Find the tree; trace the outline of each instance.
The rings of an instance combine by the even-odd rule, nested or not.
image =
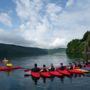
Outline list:
[[[90,31],[87,31],[84,35],[82,39],[81,40],[77,39],[75,39],[69,42],[67,46],[67,49],[66,50],[68,55],[75,56],[83,56],[83,54],[86,54],[88,50],[89,47],[90,49]]]

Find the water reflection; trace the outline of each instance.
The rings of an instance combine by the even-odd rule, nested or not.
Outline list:
[[[12,71],[4,71],[4,73],[8,76],[12,75]]]
[[[10,76],[12,73],[12,71],[6,71],[7,76]]]
[[[62,77],[61,79],[60,77],[61,83],[64,83],[64,77]]]
[[[78,78],[78,75],[72,75],[69,77],[59,77],[43,78],[38,79],[31,77],[30,73],[28,76],[28,74],[24,75],[25,74],[24,70],[14,70],[16,71],[0,72],[0,90],[31,90],[29,89],[34,90],[49,90],[49,89],[53,90],[57,89],[55,90],[68,90],[66,89],[72,90],[73,88],[77,90],[81,90],[82,89],[79,88],[84,87],[86,88],[82,90],[88,90],[90,89],[90,84],[89,86],[90,80],[90,78],[84,77],[86,78],[82,78],[82,76]],[[52,62],[55,65],[53,66],[57,66],[62,62],[66,65],[70,61],[72,61],[68,58],[67,58],[66,54],[62,55],[58,54],[59,55],[48,55],[44,56],[32,57],[18,58],[12,59],[12,63],[17,66],[23,66],[25,68],[32,68],[35,62],[36,64],[36,61],[39,67],[40,65],[40,67],[44,64],[46,64],[48,68]]]
[[[37,78],[31,77],[35,84],[36,85],[37,85],[39,78]]]
[[[47,83],[47,79],[48,79],[52,82],[54,82],[54,80],[55,78],[59,78],[61,83],[64,84],[65,77],[66,78],[68,78],[72,84],[73,78],[81,77],[85,75],[77,74],[73,74],[71,75],[67,77],[68,76],[59,77],[53,77],[49,78],[41,77],[44,84]],[[35,85],[37,85],[40,78],[38,79],[31,76],[32,79]],[[27,76],[29,76],[28,74]]]
[[[53,75],[50,79],[52,83],[53,82],[55,77]]]

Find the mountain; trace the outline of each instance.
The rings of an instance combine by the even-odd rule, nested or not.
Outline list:
[[[82,39],[75,39],[71,41],[68,43],[66,51],[68,56],[74,56],[77,57],[75,56],[80,57],[86,55],[88,53],[90,53],[90,31],[87,31],[84,35]],[[87,55],[87,57],[90,56],[90,55]]]
[[[25,56],[30,56],[41,55],[48,54],[48,50],[44,49],[37,48],[31,47],[26,47],[14,45],[6,44],[2,44],[1,42],[0,47],[0,57],[12,57]]]
[[[32,47],[16,46],[18,45],[4,44],[0,43],[0,57],[3,57],[1,58],[6,57],[19,57],[32,56],[43,55],[47,54],[51,54],[58,53],[65,52],[66,49],[64,48],[50,49],[44,49]]]
[[[67,51],[66,50],[65,48],[56,48],[54,49],[48,49],[48,54],[61,53],[65,52],[64,53]]]

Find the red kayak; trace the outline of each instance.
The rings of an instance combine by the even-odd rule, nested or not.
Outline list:
[[[90,68],[90,65],[87,65],[84,67],[89,68]]]
[[[50,78],[51,76],[49,72],[40,72],[40,75],[41,77]]]
[[[60,70],[60,66],[59,66],[55,68],[57,69],[55,70]],[[64,70],[67,70],[67,66],[64,66]]]
[[[61,77],[64,75],[62,74],[57,71],[50,71],[50,73],[49,71],[50,75],[54,76]]]
[[[28,72],[32,70],[29,69],[25,69],[27,70],[24,70],[24,72]]]
[[[66,76],[70,76],[70,73],[66,70],[57,70],[58,72]]]
[[[18,66],[14,67],[9,67],[11,68],[7,67],[0,67],[0,71],[9,71],[18,69],[22,69],[22,67]]]
[[[68,73],[75,74],[85,74],[79,70],[73,69],[71,70],[67,70],[70,72]]]
[[[35,78],[40,78],[40,73],[38,72],[31,72],[31,76]]]
[[[81,67],[77,66],[73,69],[81,69],[79,68]]]
[[[33,72],[30,70],[25,70],[24,71],[29,73],[24,75],[29,76],[31,76],[35,78],[40,78],[40,72]]]

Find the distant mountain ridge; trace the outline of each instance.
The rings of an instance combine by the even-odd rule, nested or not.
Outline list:
[[[66,48],[56,48],[54,49],[48,49],[48,53],[50,54],[59,53],[65,52],[64,53],[66,52]]]
[[[39,55],[48,54],[48,51],[45,49],[38,48],[32,47],[26,47],[14,45],[8,44],[4,44],[0,43],[0,56],[2,57],[6,57],[19,56],[32,56]]]
[[[65,52],[66,49],[64,48],[48,49],[44,49],[33,47],[27,47],[15,45],[10,44],[6,44],[0,43],[0,57],[17,57],[24,56],[22,57],[27,56],[34,56],[41,55],[52,54],[56,53]]]

